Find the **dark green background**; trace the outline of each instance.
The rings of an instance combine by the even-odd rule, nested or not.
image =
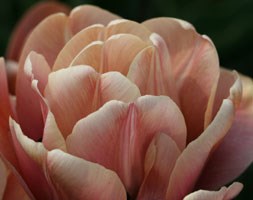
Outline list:
[[[252,61],[253,53],[253,0],[166,0],[91,0],[87,1],[75,0],[61,0],[71,6],[75,6],[88,3],[100,6],[117,14],[123,17],[141,22],[149,18],[161,16],[166,16],[180,18],[191,22],[195,27],[199,33],[208,35],[213,41],[218,51],[221,65],[238,71],[253,77],[253,65]],[[9,36],[15,24],[25,10],[38,1],[32,0],[1,0],[0,13],[0,56],[4,55]],[[253,198],[253,166],[237,180],[245,184],[244,190],[237,199],[249,200]]]

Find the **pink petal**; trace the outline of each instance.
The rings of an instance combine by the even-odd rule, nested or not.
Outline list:
[[[13,60],[18,61],[23,46],[27,37],[34,27],[45,18],[50,15],[57,12],[61,12],[68,13],[70,9],[66,6],[62,4],[55,2],[40,2],[28,10],[25,15],[16,27],[11,37],[9,45],[7,51],[7,58]]]
[[[8,176],[8,171],[3,161],[0,158],[0,178],[1,176],[0,183],[0,198],[3,199],[4,194],[6,186],[7,186]]]
[[[17,77],[17,85],[16,89],[17,103],[17,112],[20,124],[25,134],[32,138],[36,140],[40,139],[43,132],[43,118],[41,112],[40,104],[34,92],[31,87],[31,83],[24,71],[25,65],[26,65],[25,60],[30,51],[33,50],[43,55],[50,67],[59,51],[65,43],[66,37],[65,32],[66,32],[65,28],[67,21],[67,17],[63,14],[55,14],[42,21],[33,31],[28,38],[22,53],[19,64],[19,69]],[[46,66],[45,61],[40,56],[40,60],[36,62],[36,59],[32,61],[33,55],[30,61],[36,64],[40,64],[41,62],[42,67]],[[42,69],[36,67],[39,71]]]
[[[1,155],[5,157],[10,162],[14,165],[17,166],[17,160],[15,154],[13,154],[14,149],[12,144],[11,137],[9,134],[9,125],[8,121],[11,114],[11,108],[8,90],[7,79],[4,60],[5,59],[1,58],[0,59],[0,109],[0,151]]]
[[[114,172],[107,169],[97,164],[89,162],[58,150],[54,150],[49,152],[47,158],[47,168],[50,179],[57,189],[58,193],[60,199],[78,199],[101,200],[126,200],[126,193],[123,185],[118,177]]]
[[[104,46],[104,42],[100,41],[96,41],[92,42],[83,48],[73,59],[70,65],[70,66],[83,65],[87,65],[91,66],[98,72],[102,72],[103,68],[103,64],[102,61],[104,56],[102,56],[102,54]]]
[[[23,187],[20,183],[17,178],[12,172],[1,158],[0,159],[0,178],[1,176],[0,183],[0,198],[4,200],[20,199],[21,200],[28,200],[30,199],[28,195],[25,191]]]
[[[23,81],[17,92],[17,111],[19,122],[25,134],[36,141],[41,139],[42,137],[44,126],[43,116],[43,112],[41,106],[40,99],[36,93],[31,86],[31,82],[35,79],[39,82],[38,84],[38,88],[42,94],[44,92],[45,86],[47,83],[48,75],[51,71],[49,66],[44,57],[32,51],[27,57],[24,68],[24,72],[22,72],[22,77]],[[22,91],[19,90],[22,89]]]
[[[215,189],[229,182],[237,177],[252,163],[253,159],[253,153],[252,151],[253,141],[253,84],[252,79],[241,75],[243,86],[243,92],[242,101],[236,113],[235,119],[231,128],[221,144],[215,151],[210,158],[205,169],[202,174],[198,187],[211,189]],[[227,71],[223,71],[221,78],[222,82],[233,78],[233,75]],[[229,82],[228,80],[224,85],[220,85],[223,89]],[[219,90],[221,96],[226,95]]]
[[[52,188],[48,184],[44,175],[43,167],[43,163],[46,155],[46,150],[41,143],[37,143],[27,137],[23,135],[19,125],[14,121],[10,118],[10,127],[12,135],[14,145],[16,153],[18,158],[19,164],[21,170],[21,174],[23,178],[32,192],[36,199],[51,199],[53,195]]]
[[[60,149],[64,151],[66,151],[66,145],[65,140],[56,123],[54,116],[50,110],[49,109],[47,116],[45,124],[44,132],[43,137],[43,141],[42,139],[43,144],[47,150]]]
[[[148,45],[136,36],[129,34],[116,34],[107,39],[104,43],[99,42],[99,41],[88,46],[76,56],[74,60],[72,65],[77,64],[84,64],[93,66],[95,64],[94,68],[100,73],[104,73],[110,71],[117,71],[125,75],[127,74],[130,65],[137,53]],[[91,61],[95,59],[97,61]]]
[[[143,23],[146,27],[162,36],[167,44],[168,49],[171,59],[172,70],[176,81],[181,108],[186,120],[187,128],[188,132],[187,136],[189,142],[199,136],[204,129],[204,124],[205,112],[208,104],[212,103],[212,91],[216,89],[219,75],[219,65],[218,56],[215,48],[208,37],[199,35],[191,25],[184,21],[171,18],[154,18]]]
[[[173,169],[177,159],[180,154],[181,153],[176,144],[171,138],[164,134],[160,134],[155,137],[150,144],[146,154],[145,163],[145,177],[143,182],[140,188],[139,193],[137,199],[141,200],[165,199],[166,193],[167,188],[169,183],[171,173]]]
[[[48,80],[48,76],[51,71],[50,67],[45,59],[42,55],[38,54],[35,52],[31,51],[28,56],[25,63],[24,70],[27,75],[28,76],[29,76],[31,80],[35,79],[38,80],[38,88],[41,93],[44,93],[44,90]]]
[[[126,75],[129,69],[131,63],[134,58],[137,54],[138,53],[147,46],[147,44],[139,38],[136,36],[129,34],[116,34],[107,39],[104,45],[102,63],[102,69],[100,69],[101,72],[114,71],[118,71],[124,75]]]
[[[178,101],[177,90],[174,82],[174,78],[171,69],[171,65],[169,53],[166,45],[163,39],[158,35],[153,33],[150,37],[150,39],[153,43],[154,46],[150,46],[146,48],[138,54],[132,62],[129,71],[127,75],[129,79],[135,83],[140,89],[142,95],[148,94],[155,95],[163,95],[170,96],[175,102],[179,103]]]
[[[93,162],[99,163],[107,168],[117,172],[128,191],[131,196],[135,196],[144,176],[144,161],[147,148],[155,134],[162,132],[170,136],[176,143],[180,149],[184,148],[186,137],[186,131],[182,114],[174,102],[167,97],[163,96],[156,97],[150,96],[141,97],[134,103],[127,104],[116,101],[111,101],[106,104],[99,110],[91,114],[77,123],[74,128],[72,134],[66,139],[67,148],[68,152]]]
[[[199,190],[188,195],[183,199],[185,200],[230,200],[234,198],[239,194],[243,187],[243,185],[237,182],[235,182],[227,188],[228,187],[223,187],[218,191],[213,191]]]
[[[188,193],[192,190],[207,160],[209,155],[213,150],[218,143],[222,141],[223,137],[224,137],[231,126],[233,121],[234,113],[234,106],[230,100],[226,99],[223,103],[219,111],[216,116],[212,122],[202,134],[195,140],[190,143],[180,156],[177,161],[174,169],[172,173],[170,183],[167,192],[167,199],[173,199],[177,200],[181,199]]]
[[[138,88],[122,75],[116,72],[111,72],[101,75],[88,66],[78,66],[59,70],[50,74],[48,84],[45,91],[45,96],[54,115],[55,115],[56,121],[65,138],[71,132],[73,127],[78,120],[86,116],[96,110],[106,102],[113,99],[121,100],[127,102],[132,101],[140,95]]]
[[[182,197],[191,191],[194,187],[208,159],[211,154],[217,147],[222,141],[227,134],[232,125],[235,111],[236,104],[241,93],[241,82],[235,74],[234,79],[234,83],[230,89],[230,94],[227,99],[224,99],[222,104],[218,112],[213,120],[210,124],[200,136],[195,140],[190,143],[180,156],[173,171],[171,177],[171,181],[167,193],[167,198],[178,199],[182,199]]]
[[[15,94],[16,82],[16,78],[18,70],[18,63],[14,61],[10,60],[7,60],[6,63],[6,70],[8,83],[9,91],[11,94]]]
[[[94,41],[97,41],[100,37],[103,32],[105,26],[98,24],[91,26],[84,29],[79,32],[70,39],[62,49],[58,55],[54,63],[53,70],[53,71],[70,66],[73,59],[77,56],[79,52],[89,44]]]
[[[89,5],[82,5],[84,6],[79,6],[73,9],[70,14],[69,18],[70,28],[73,34],[75,34],[87,27],[94,24],[101,24],[106,25],[111,21],[115,19],[119,19],[120,17],[105,10],[95,6]]]
[[[150,36],[152,32],[151,32],[144,26],[143,25],[133,21],[122,19],[117,19],[112,21],[108,24],[104,34],[104,39],[106,39],[116,34],[125,33],[134,35],[138,37],[144,41],[149,41],[149,36]]]
[[[8,87],[6,70],[5,63],[4,59],[1,56],[0,61],[0,99],[1,103],[0,106],[1,106],[0,113],[0,126],[1,128],[5,128],[8,127],[8,122],[9,116],[11,113],[11,112]]]

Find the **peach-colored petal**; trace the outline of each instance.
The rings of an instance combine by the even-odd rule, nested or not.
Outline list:
[[[38,88],[41,94],[44,92],[45,85],[47,84],[48,76],[51,70],[48,64],[43,56],[32,51],[28,55],[24,65],[24,70],[22,73],[23,78],[22,85],[19,89],[23,89],[24,90],[19,92],[21,93],[17,93],[17,111],[19,122],[25,134],[31,138],[37,141],[41,139],[42,137],[44,127],[43,112],[38,94],[35,92],[31,86],[31,82],[34,80],[38,80]]]
[[[71,65],[80,64],[85,64],[94,67],[98,72],[103,73],[110,71],[117,71],[125,75],[127,74],[130,65],[137,53],[148,45],[136,36],[128,34],[116,34],[107,39],[104,43],[100,41],[93,42],[81,51],[74,59]]]
[[[104,39],[106,39],[116,34],[125,33],[135,35],[139,37],[141,39],[145,41],[149,41],[149,36],[150,36],[152,32],[151,32],[144,26],[143,25],[133,21],[122,19],[117,19],[110,22],[107,27],[104,34]]]
[[[174,167],[174,165],[178,157],[181,153],[176,144],[170,137],[164,134],[159,134],[153,139],[147,151],[145,161],[145,177],[143,182],[140,188],[137,199],[142,200],[165,199],[166,195],[166,191],[169,183],[171,173]]]
[[[218,112],[213,120],[210,124],[200,136],[195,140],[190,143],[180,156],[172,173],[171,177],[171,181],[168,188],[167,193],[167,198],[172,199],[182,199],[182,197],[191,191],[197,184],[197,180],[200,176],[202,171],[210,156],[224,139],[232,125],[234,117],[236,107],[242,91],[241,84],[240,80],[238,79],[238,75],[234,74],[233,84],[230,88],[230,93],[226,100],[225,98]]]
[[[59,198],[64,200],[71,199],[78,199],[101,200],[126,200],[126,193],[123,185],[118,177],[115,172],[109,170],[97,164],[89,162],[58,150],[54,150],[49,152],[47,158],[47,170],[50,178],[53,184],[56,188],[58,192]]]
[[[100,41],[95,41],[93,42],[92,42],[80,51],[72,61],[70,65],[70,66],[83,65],[85,65],[83,64],[91,66],[99,73],[101,68],[103,71],[102,64],[103,64],[102,61],[103,57],[102,55],[104,44],[104,42]]]
[[[102,57],[103,55],[102,62],[102,67],[103,68],[98,71],[104,72],[111,71],[118,71],[122,73],[124,75],[126,75],[129,69],[131,63],[134,58],[137,54],[139,52],[144,48],[148,45],[147,44],[139,38],[137,36],[129,34],[124,34],[120,33],[122,34],[117,34],[113,35],[105,41]]]
[[[181,109],[185,117],[188,131],[187,137],[189,142],[196,138],[204,129],[204,124],[205,112],[208,104],[212,103],[213,96],[211,95],[217,84],[219,75],[219,65],[218,56],[215,48],[208,37],[199,35],[189,23],[181,20],[170,18],[155,18],[142,23],[152,31],[156,32],[163,37],[167,45],[171,59],[172,70],[176,81],[180,101]]]
[[[43,20],[39,25],[35,27],[27,39],[27,40],[22,51],[22,53],[20,59],[20,69],[22,72],[24,62],[27,56],[30,52],[30,51],[34,51],[38,53],[43,55],[50,66],[54,64],[55,59],[58,54],[67,41],[69,40],[71,36],[69,32],[67,24],[68,18],[65,14],[62,13],[59,13],[51,15]]]
[[[142,95],[148,94],[153,95],[163,95],[170,96],[175,102],[179,103],[178,99],[176,86],[174,82],[174,78],[171,69],[171,65],[169,53],[166,45],[163,39],[158,35],[153,33],[150,37],[150,39],[155,47],[150,46],[146,48],[137,55],[131,64],[129,71],[127,75],[129,79],[133,81],[140,89]]]
[[[78,32],[87,27],[94,24],[101,24],[106,25],[111,21],[115,19],[119,19],[120,17],[105,10],[95,6],[89,5],[82,5],[84,6],[79,6],[73,9],[70,14],[69,19],[69,25],[72,32],[74,34],[78,33]]]
[[[14,165],[17,166],[17,162],[15,154],[13,154],[14,149],[11,141],[11,137],[9,133],[9,127],[8,122],[9,118],[12,113],[11,111],[11,107],[8,90],[7,79],[5,67],[4,59],[0,57],[0,103],[1,101],[0,108],[0,151],[1,155],[2,155]]]
[[[242,101],[236,113],[234,122],[231,128],[221,144],[215,151],[209,159],[205,169],[202,174],[198,186],[202,188],[215,189],[229,182],[234,179],[238,176],[252,163],[253,159],[253,154],[252,150],[253,142],[253,84],[252,79],[244,76],[241,76],[243,87],[243,92]],[[222,87],[227,86],[226,84],[229,84],[229,79],[233,80],[233,76],[231,72],[227,71],[223,71],[221,78],[223,81],[227,80]],[[219,95],[227,95],[225,94],[220,91]]]
[[[54,63],[53,70],[54,71],[59,70],[57,69],[68,67],[77,54],[90,43],[99,39],[100,39],[102,32],[103,34],[104,26],[100,24],[95,24],[95,25],[87,27],[79,32],[70,39],[62,49],[58,55]]]
[[[55,118],[51,111],[49,109],[47,116],[45,124],[44,132],[43,137],[43,141],[42,139],[43,144],[47,150],[60,149],[64,151],[66,151],[66,145],[65,140],[56,123]]]
[[[0,156],[0,178],[1,176],[0,183],[0,198],[3,200],[10,200],[17,199],[24,200],[28,200],[30,199],[28,195],[25,191],[23,187],[20,183],[17,178],[12,172],[1,158]]]
[[[30,8],[31,9],[26,12],[26,14],[19,23],[14,31],[12,36],[11,37],[9,45],[7,51],[7,59],[18,61],[24,43],[27,37],[34,27],[45,18],[50,15],[58,12],[69,13],[69,8],[63,4],[55,2],[41,2]]]
[[[100,107],[106,102],[113,99],[121,100],[127,102],[135,100],[140,94],[138,88],[122,75],[117,72],[111,72],[101,75],[92,68],[91,67],[82,65],[59,70],[50,74],[48,84],[45,91],[45,96],[54,115],[55,115],[56,121],[65,138],[71,132],[73,127],[78,120],[86,116]]]
[[[17,106],[17,112],[20,124],[25,134],[36,140],[40,139],[43,132],[43,118],[41,115],[41,111],[40,104],[33,90],[32,90],[30,81],[24,71],[25,61],[27,57],[31,50],[43,55],[50,66],[52,65],[58,53],[68,39],[66,35],[66,27],[67,17],[63,14],[54,14],[42,21],[32,32],[27,40],[22,53],[19,64],[19,70],[17,76],[16,86]],[[44,62],[41,66],[45,66]]]
[[[144,176],[144,161],[147,148],[156,133],[163,132],[173,138],[180,149],[184,148],[186,137],[186,130],[183,117],[180,111],[174,102],[166,96],[145,96],[139,98],[133,103],[127,104],[117,101],[111,101],[106,104],[99,110],[91,114],[78,122],[75,126],[71,135],[69,135],[66,141],[68,152],[93,162],[99,163],[104,166],[117,172],[128,191],[131,196],[135,196]]]
[[[23,178],[32,192],[36,199],[49,199],[53,197],[52,188],[48,184],[44,175],[43,167],[43,163],[47,152],[43,145],[41,143],[37,143],[27,137],[27,136],[23,135],[22,131],[17,123],[10,118],[10,127],[12,135],[14,145],[16,153],[18,158],[21,174]]]
[[[178,159],[176,163],[175,167],[172,173],[170,183],[167,192],[167,199],[180,200],[193,189],[198,178],[210,154],[214,149],[217,144],[221,142],[223,138],[232,125],[234,114],[234,106],[231,100],[225,99],[219,111],[214,119],[210,125],[206,129],[196,140],[192,141],[182,153]]]
[[[215,93],[215,97],[212,111],[211,116],[211,121],[214,116],[215,116],[219,109],[221,104],[222,104],[223,99],[228,98],[230,95],[233,100],[237,108],[239,107],[241,100],[241,96],[242,94],[235,91],[241,90],[241,83],[235,84],[235,81],[240,82],[239,77],[239,76],[235,71],[233,72],[229,70],[222,68],[221,67],[220,74],[217,89],[214,93]],[[233,92],[233,94],[230,93]]]
[[[32,79],[31,80],[35,79],[38,80],[38,88],[41,93],[44,93],[44,90],[48,80],[48,76],[51,71],[50,67],[47,62],[43,56],[33,51],[31,51],[28,55],[25,63],[24,70],[27,75],[28,76]]]
[[[236,182],[234,183],[228,187],[223,187],[218,191],[213,191],[199,190],[188,195],[183,199],[186,200],[230,200],[234,198],[239,194],[243,187],[244,186],[240,183]]]

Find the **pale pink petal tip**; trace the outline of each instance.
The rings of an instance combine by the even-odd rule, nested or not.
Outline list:
[[[240,193],[243,188],[243,185],[240,183],[236,182],[234,183],[228,187],[222,187],[219,191],[215,191],[199,190],[188,195],[183,199],[186,200],[230,200],[234,198]]]

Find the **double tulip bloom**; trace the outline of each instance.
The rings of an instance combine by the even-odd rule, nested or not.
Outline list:
[[[234,198],[242,189],[242,184],[235,182],[226,187],[222,187],[235,179],[253,162],[253,84],[251,79],[220,67],[217,52],[211,40],[206,36],[199,35],[190,23],[172,18],[156,18],[140,23],[123,19],[97,7],[86,5],[77,7],[68,14],[68,7],[55,3],[39,4],[29,12],[17,28],[9,47],[6,61],[1,57],[0,65],[0,199],[42,199],[135,200],[203,200],[226,200]],[[46,16],[57,11],[64,12],[51,15],[42,20]]]

